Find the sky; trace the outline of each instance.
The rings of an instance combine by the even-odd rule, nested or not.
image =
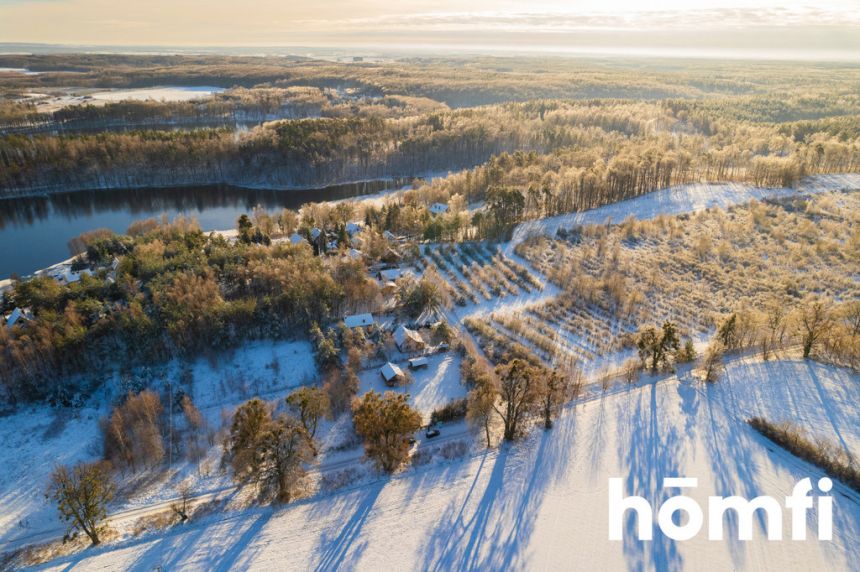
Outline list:
[[[298,46],[475,50],[602,51],[675,51],[693,53],[711,50],[798,53],[841,54],[840,59],[860,59],[860,0],[666,0],[662,1],[632,0],[473,0],[467,3],[441,0],[0,0],[0,42],[127,46]]]

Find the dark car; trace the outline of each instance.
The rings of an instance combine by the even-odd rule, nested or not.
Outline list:
[[[426,431],[425,436],[426,438],[431,439],[436,437],[440,435],[440,431],[435,428],[431,428]]]
[[[415,444],[416,443],[416,439],[413,437],[409,437],[411,438],[408,438],[407,442],[410,446]]]

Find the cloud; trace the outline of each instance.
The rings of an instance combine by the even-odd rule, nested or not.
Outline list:
[[[567,12],[563,11],[479,12],[434,12],[366,17],[305,19],[292,22],[298,28],[320,28],[346,30],[388,29],[420,31],[463,31],[470,30],[571,32],[581,30],[622,30],[634,27],[639,30],[707,29],[711,30],[790,26],[860,25],[860,12],[850,13],[814,8],[774,8],[757,9],[720,8],[706,9],[633,11],[629,12]]]

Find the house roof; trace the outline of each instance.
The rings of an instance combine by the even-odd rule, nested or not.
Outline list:
[[[313,239],[317,239],[322,233],[322,232],[319,228],[315,227],[311,229],[310,234],[311,238]]]
[[[359,259],[363,257],[363,253],[359,250],[353,248],[348,251],[348,256],[353,259]]]
[[[409,365],[414,368],[424,366],[429,364],[429,360],[425,357],[419,357],[417,358],[413,358],[408,361]]]
[[[383,233],[383,237],[388,240],[393,240],[397,238],[394,234],[387,230],[386,229]]]
[[[360,223],[353,222],[349,222],[345,224],[346,232],[350,235],[352,235],[362,230],[362,226]]]
[[[299,244],[305,241],[304,237],[296,233],[294,233],[289,237],[289,241],[294,245]]]
[[[28,310],[16,307],[6,318],[6,323],[7,327],[12,328],[19,320],[28,321],[32,318]]]
[[[429,208],[430,212],[434,214],[441,214],[447,212],[448,208],[447,204],[437,202],[432,204]]]
[[[423,345],[424,341],[418,332],[409,329],[402,325],[401,325],[393,332],[393,337],[398,347],[403,346],[407,341],[411,341]]]
[[[360,314],[347,316],[344,319],[346,326],[350,328],[361,327],[369,326],[375,323],[373,315],[369,313]]]
[[[402,377],[403,373],[401,369],[395,364],[388,362],[381,368],[380,372],[383,377],[386,381],[390,381],[398,377]]]
[[[381,270],[379,273],[383,280],[387,282],[389,281],[393,281],[400,277],[402,273],[401,269],[397,268]]]

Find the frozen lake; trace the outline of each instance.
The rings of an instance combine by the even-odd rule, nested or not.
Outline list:
[[[95,92],[89,95],[92,99],[112,102],[126,100],[138,100],[143,101],[147,100],[166,101],[187,101],[204,98],[224,91],[224,88],[209,86],[198,86],[194,87],[182,86],[165,86],[158,87],[135,89],[120,89]]]

